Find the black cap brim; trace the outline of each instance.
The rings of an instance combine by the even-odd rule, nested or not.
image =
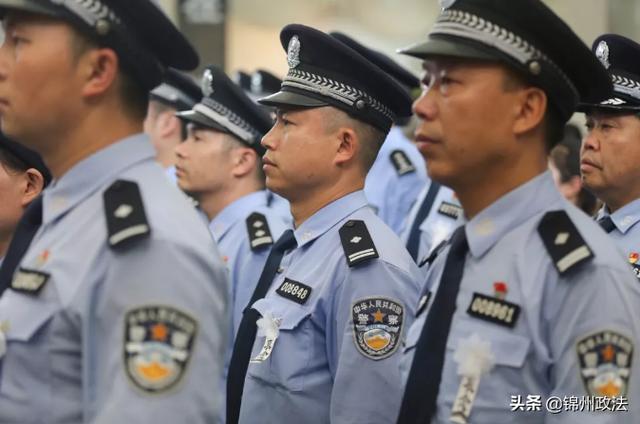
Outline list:
[[[461,42],[442,39],[430,38],[428,41],[415,44],[402,49],[398,50],[399,53],[423,59],[433,56],[443,56],[459,58],[483,60],[489,60],[493,61],[497,60],[496,56],[484,51],[480,48]]]
[[[59,14],[54,6],[42,2],[38,2],[33,0],[0,0],[0,16],[3,16],[9,10],[18,10],[27,12],[47,15],[52,16],[59,16]]]
[[[259,99],[258,103],[266,106],[277,107],[287,106],[311,108],[330,106],[327,102],[301,94],[290,91],[280,91],[264,98]]]
[[[192,123],[204,127],[208,129],[214,130],[226,133],[230,133],[230,131],[221,125],[209,118],[198,112],[191,110],[176,113],[176,116],[183,121],[187,123]]]
[[[617,105],[613,104],[595,104],[581,103],[576,107],[576,112],[585,113],[590,113],[599,111],[605,113],[623,113],[627,112],[630,114],[635,114],[640,112],[640,105],[626,104]]]

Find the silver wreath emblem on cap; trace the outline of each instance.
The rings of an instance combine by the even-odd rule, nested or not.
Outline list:
[[[451,7],[457,1],[455,0],[439,0],[440,5],[443,10],[445,10]]]
[[[213,73],[210,69],[206,69],[203,74],[201,82],[201,88],[204,96],[207,97],[211,96],[214,92],[214,85],[213,87],[214,80]]]
[[[608,45],[605,41],[601,41],[598,45],[596,49],[596,56],[607,70],[610,67],[609,56],[609,49]]]
[[[287,61],[290,68],[296,68],[300,63],[299,56],[301,48],[301,44],[297,35],[294,35],[290,40],[288,44],[287,55]]]

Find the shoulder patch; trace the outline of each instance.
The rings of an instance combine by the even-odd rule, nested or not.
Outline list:
[[[439,213],[453,219],[457,219],[462,213],[462,207],[455,204],[449,202],[443,201],[440,205],[438,209],[438,213]]]
[[[390,155],[390,159],[393,165],[397,172],[400,176],[417,171],[415,167],[405,152],[401,150],[393,150]]]
[[[117,180],[103,193],[104,205],[106,218],[108,238],[108,243],[111,248],[119,248],[127,244],[126,242],[139,239],[150,235],[150,230],[138,184],[132,181],[122,180]]]
[[[352,317],[355,343],[359,352],[369,359],[378,360],[384,359],[392,355],[397,349],[402,338],[402,331],[404,320],[404,308],[401,302],[381,297],[372,297],[358,300],[352,306]]]
[[[125,369],[130,381],[138,388],[150,394],[156,394],[164,392],[175,386],[185,374],[187,366],[191,357],[198,329],[197,321],[185,313],[169,306],[148,305],[136,308],[127,312],[125,317],[124,352]]]
[[[581,376],[588,395],[599,397],[626,397],[628,393],[628,387],[630,380],[634,345],[631,339],[617,332],[609,330],[605,330],[586,335],[577,342],[576,348],[579,361]]]
[[[564,275],[581,264],[593,258],[594,254],[581,235],[578,230],[565,211],[559,210],[548,212],[545,214],[538,226],[538,231],[547,250],[552,259],[554,264],[560,275]]]
[[[246,225],[250,243],[251,250],[255,251],[261,249],[266,246],[270,246],[274,243],[266,217],[266,216],[260,213],[254,212],[246,218]]]
[[[349,220],[340,228],[339,232],[342,244],[347,260],[349,267],[352,267],[366,261],[379,257],[378,253],[369,233],[365,223],[360,220]]]

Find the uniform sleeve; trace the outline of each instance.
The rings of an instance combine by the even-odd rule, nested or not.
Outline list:
[[[395,422],[403,393],[400,371],[401,347],[405,333],[408,329],[414,316],[414,306],[418,295],[416,277],[380,260],[374,260],[348,269],[345,280],[337,290],[328,327],[334,330],[328,336],[329,356],[334,376],[333,392],[331,398],[331,423],[355,423],[370,424]]]
[[[590,397],[595,404],[586,406],[583,412],[573,410],[556,414],[547,413],[546,423],[615,424],[636,423],[640,413],[640,387],[637,367],[640,360],[636,344],[640,338],[640,287],[635,280],[631,270],[613,269],[592,264],[578,274],[559,281],[554,300],[548,295],[545,320],[548,328],[550,352],[555,364],[550,371],[552,390],[550,396],[556,396],[566,402],[572,403],[572,397]],[[604,400],[603,396],[623,397],[622,401]],[[629,409],[611,412],[606,409]],[[624,398],[628,399],[628,404],[624,406]],[[563,408],[575,409],[566,404]],[[592,412],[595,408],[601,411]]]
[[[84,338],[87,342],[83,359],[87,423],[103,424],[143,422],[213,423],[220,412],[221,378],[229,325],[227,313],[228,296],[226,272],[212,243],[210,255],[206,249],[177,245],[173,242],[151,238],[123,252],[106,251],[103,269],[99,270],[102,281],[96,282],[88,324],[84,324]]]

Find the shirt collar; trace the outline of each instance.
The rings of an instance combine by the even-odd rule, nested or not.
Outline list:
[[[555,186],[550,172],[546,171],[506,194],[489,206],[468,222],[465,229],[471,254],[475,257],[480,257],[485,253],[499,240],[507,233],[540,212],[549,209],[549,206],[564,199]]]
[[[242,197],[229,204],[210,221],[210,229],[216,241],[220,240],[236,222],[247,217],[252,212],[261,207],[267,207],[267,195],[266,191],[258,191]]]
[[[636,199],[617,210],[613,213],[610,213],[608,207],[604,206],[601,208],[597,215],[597,220],[609,216],[618,230],[624,234],[628,232],[630,228],[640,221],[640,199]]]
[[[134,164],[147,160],[153,160],[156,154],[147,135],[141,134],[135,134],[110,145],[89,156],[75,165],[59,179],[54,181],[43,193],[43,224],[50,222],[63,215],[112,179]]]
[[[310,242],[322,235],[341,221],[358,210],[367,206],[367,201],[363,191],[359,190],[349,194],[326,205],[301,224],[294,232],[298,248]]]

